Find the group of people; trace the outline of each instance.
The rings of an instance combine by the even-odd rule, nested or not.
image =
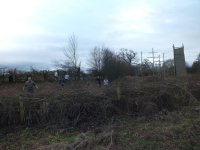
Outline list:
[[[23,90],[28,92],[29,93],[33,93],[35,88],[38,89],[38,87],[36,83],[32,80],[32,76],[30,75],[29,74],[28,78],[23,87]],[[103,79],[103,84],[104,86],[108,86],[109,85],[109,81],[107,77]],[[102,80],[100,76],[98,76],[97,79],[96,79],[99,85],[100,87],[102,83]],[[69,80],[69,75],[65,75],[64,79],[67,80]],[[64,82],[62,81],[61,81],[57,78],[54,80],[61,82]],[[55,77],[59,77],[58,76],[58,74],[55,73]],[[62,84],[64,83],[60,83]]]
[[[63,86],[65,82],[69,80],[69,75],[67,74],[63,75],[65,76],[60,76],[57,71],[54,73],[55,82],[56,80],[58,82]]]

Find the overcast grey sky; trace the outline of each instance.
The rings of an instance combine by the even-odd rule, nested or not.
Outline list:
[[[67,40],[70,35],[74,33],[78,38],[78,51],[83,67],[87,67],[87,62],[89,54],[94,46],[99,46],[103,45],[117,52],[121,48],[127,48],[139,52],[143,51],[143,58],[151,57],[150,52],[152,48],[161,55],[164,51],[166,59],[173,58],[172,44],[178,47],[184,44],[186,61],[190,63],[194,61],[200,51],[200,0],[105,0],[107,1],[99,0],[0,0],[0,66],[14,64],[18,65],[20,64],[38,66],[45,66],[44,69],[51,67],[54,61],[63,59],[63,50],[67,45]]]

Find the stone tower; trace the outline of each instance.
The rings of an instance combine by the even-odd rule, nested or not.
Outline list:
[[[174,58],[175,74],[177,76],[187,75],[186,74],[185,60],[184,51],[184,45],[181,46],[183,47],[175,47],[173,44]]]

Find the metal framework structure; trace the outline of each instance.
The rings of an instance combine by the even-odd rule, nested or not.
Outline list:
[[[175,47],[173,44],[174,59],[174,64],[175,68],[174,66],[175,70],[173,71],[175,71],[175,75],[177,76],[181,76],[186,75],[186,71],[185,60],[184,50],[184,46],[182,43],[182,47]]]

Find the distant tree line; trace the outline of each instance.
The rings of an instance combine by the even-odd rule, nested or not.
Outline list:
[[[90,67],[90,73],[94,75],[95,76],[100,76],[110,78],[108,79],[113,80],[120,77],[128,75],[136,75],[137,69],[136,63],[137,59],[137,53],[132,50],[125,49],[121,49],[119,53],[115,53],[111,50],[110,49],[105,47],[101,47],[95,46],[90,54],[90,59],[88,60]]]
[[[188,71],[192,73],[200,73],[200,53],[199,53],[196,60],[194,61],[191,67],[192,68],[188,68],[189,70]]]
[[[88,61],[90,67],[88,75],[103,77],[102,78],[106,77],[110,80],[114,80],[121,77],[126,76],[148,76],[153,74],[163,76],[163,75],[167,76],[171,76],[175,75],[174,72],[174,59],[169,59],[160,64],[154,67],[151,62],[147,59],[142,60],[139,64],[137,54],[134,50],[122,48],[117,53],[111,50],[110,48],[102,46],[95,46],[90,53]],[[60,76],[69,75],[71,80],[78,80],[82,77],[87,75],[81,69],[81,61],[79,60],[78,49],[78,45],[77,38],[73,33],[68,39],[66,48],[63,50],[65,58],[64,62],[60,62],[60,59],[56,64]],[[2,74],[0,77],[0,81],[4,81],[8,80],[9,82],[22,81],[26,80],[26,73],[21,72],[17,74],[16,69],[13,71],[9,71],[8,74]],[[30,73],[39,81],[53,81],[53,72],[45,70],[41,71],[37,71],[36,69],[32,68]],[[186,65],[187,73],[200,73],[200,53],[199,53],[196,60],[193,62],[192,66]]]

